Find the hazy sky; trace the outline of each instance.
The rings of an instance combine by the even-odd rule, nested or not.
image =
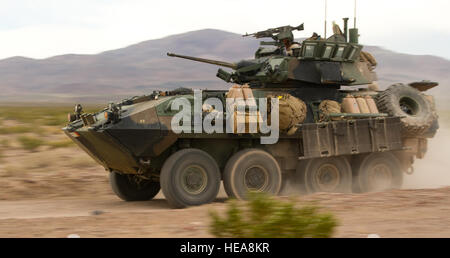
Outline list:
[[[324,0],[286,0],[282,1],[268,0],[86,0],[0,0],[0,58],[15,56],[22,56],[40,58],[69,53],[92,54],[107,50],[123,47],[146,40],[160,38],[168,35],[206,28],[219,29],[239,33],[251,32],[277,26],[305,24],[305,32],[296,32],[295,37],[309,36],[315,31],[323,35]],[[361,43],[382,46],[395,51],[417,54],[431,54],[450,58],[450,0],[358,0],[358,25],[361,35]],[[328,0],[328,9],[329,31],[331,31],[331,21],[335,20],[341,24],[341,17],[350,17],[353,25],[353,0]]]

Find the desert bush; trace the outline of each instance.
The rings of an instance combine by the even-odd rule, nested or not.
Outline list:
[[[227,212],[223,218],[215,212],[209,212],[212,219],[210,227],[210,232],[217,237],[248,238],[327,238],[332,236],[334,229],[337,225],[335,218],[330,213],[319,213],[317,206],[310,204],[300,207],[296,207],[296,203],[292,200],[288,201],[277,200],[262,193],[251,193],[248,201],[241,204],[234,200],[229,201]]]
[[[45,143],[40,139],[32,137],[25,136],[21,136],[17,138],[19,139],[18,140],[21,144],[24,149],[33,151],[34,150]]]

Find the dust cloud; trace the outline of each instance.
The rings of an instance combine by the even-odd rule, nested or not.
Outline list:
[[[405,175],[404,180],[403,188],[407,189],[428,188],[436,188],[450,186],[450,126],[446,124],[441,124],[439,130],[434,138],[428,140],[428,151],[424,159],[421,160],[417,159],[414,165],[415,172],[411,175]]]

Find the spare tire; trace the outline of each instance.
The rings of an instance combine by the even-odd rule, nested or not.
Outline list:
[[[429,129],[427,130],[423,136],[427,138],[432,138],[436,135],[437,131],[438,130],[440,126],[439,127],[438,116],[436,115],[434,115],[434,118]]]
[[[427,131],[423,136],[427,138],[432,138],[436,135],[437,131],[439,128],[439,120],[438,122],[439,117],[437,112],[436,107],[435,101],[433,96],[429,95],[425,95],[426,99],[428,100],[431,105],[433,113],[433,120],[430,127]]]
[[[422,136],[431,126],[434,119],[434,115],[432,107],[430,103],[426,98],[424,94],[417,90],[407,85],[401,84],[394,84],[384,91],[379,93],[375,98],[377,106],[380,112],[387,113],[392,116],[396,116],[401,117],[402,129],[402,133],[406,136]]]

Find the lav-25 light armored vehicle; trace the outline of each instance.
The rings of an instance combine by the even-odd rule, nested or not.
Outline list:
[[[291,183],[306,192],[364,192],[401,187],[404,173],[412,173],[414,158],[423,158],[426,152],[428,138],[433,137],[439,127],[432,97],[422,93],[438,84],[427,81],[393,85],[382,91],[376,87],[375,60],[358,42],[358,29],[347,29],[347,19],[344,19],[344,31],[334,24],[334,36],[323,38],[316,34],[300,43],[295,43],[292,31],[303,30],[303,25],[296,27],[286,26],[249,34],[257,38],[273,38],[272,42],[262,42],[253,59],[230,63],[167,53],[168,55],[231,68],[233,73],[219,68],[217,76],[227,82],[234,83],[230,90],[204,90],[200,95],[202,100],[216,98],[226,104],[226,98],[234,100],[241,99],[249,100],[263,98],[278,100],[279,122],[279,139],[271,144],[262,144],[260,140],[266,134],[250,132],[247,128],[220,133],[208,133],[204,131],[176,133],[173,129],[173,119],[179,111],[172,108],[175,99],[184,98],[195,108],[193,90],[181,89],[169,92],[158,92],[113,103],[97,113],[84,113],[78,104],[74,114],[69,114],[69,124],[63,129],[68,136],[109,172],[112,189],[122,199],[128,201],[151,200],[161,189],[171,206],[178,208],[212,202],[216,197],[222,180],[227,196],[244,199],[248,191],[256,191],[279,194],[283,187]],[[202,105],[200,119],[215,112],[214,124],[238,111],[224,107]],[[268,116],[256,116],[257,122],[276,115],[271,108]],[[247,108],[244,112],[244,125],[250,121]]]

